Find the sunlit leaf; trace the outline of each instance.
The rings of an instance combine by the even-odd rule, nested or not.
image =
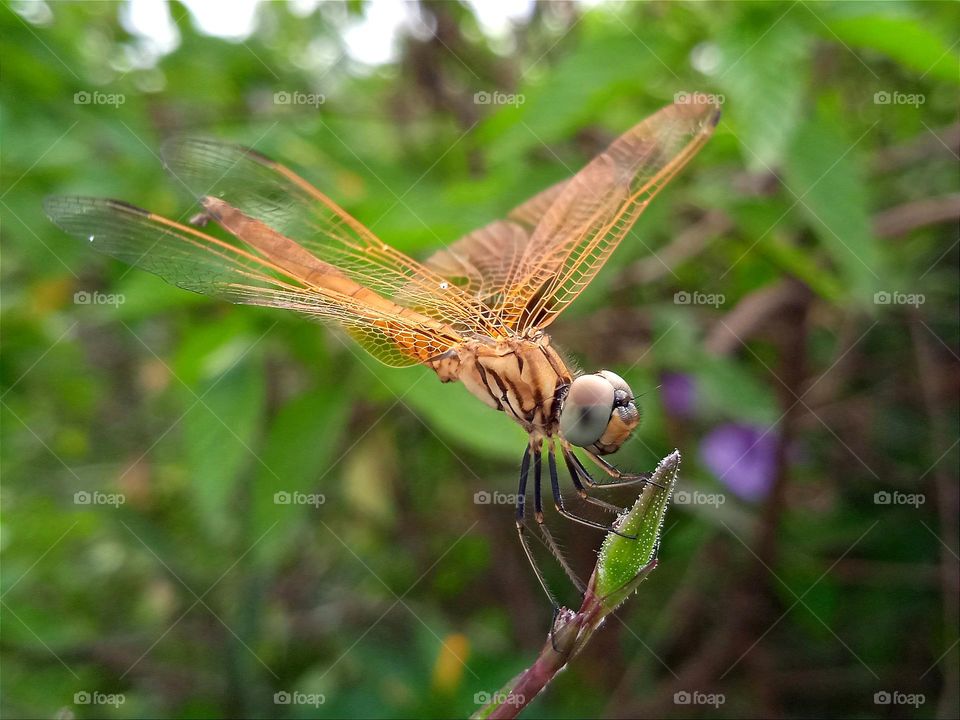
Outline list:
[[[199,385],[195,394],[186,393],[184,401],[189,409],[182,421],[187,465],[192,494],[197,504],[197,511],[211,533],[222,532],[230,526],[236,503],[235,490],[242,473],[252,471],[258,461],[255,436],[260,424],[264,400],[264,378],[261,366],[253,356]]]
[[[328,511],[326,497],[336,491],[332,484],[341,476],[342,468],[337,467],[336,451],[346,430],[346,418],[349,407],[348,398],[339,393],[331,393],[326,386],[294,398],[280,409],[271,424],[257,466],[256,479],[251,490],[252,526],[250,530],[251,542],[262,539],[257,549],[257,557],[268,558],[288,541],[303,523],[315,524],[317,514]],[[305,502],[294,502],[302,497]]]
[[[461,383],[439,384],[435,373],[427,370],[391,371],[383,370],[382,379],[391,389],[393,398],[397,403],[414,411],[429,429],[425,431],[428,436],[435,434],[438,442],[452,443],[454,452],[459,447],[490,457],[515,460],[520,456],[528,438],[519,426],[504,414],[484,405],[471,395]]]
[[[807,59],[810,49],[810,40],[796,24],[792,14],[783,12],[778,5],[770,5],[778,9],[775,15],[766,14],[754,24],[741,21],[717,42],[722,60],[715,81],[725,95],[724,118],[721,122],[721,131],[725,128],[734,134],[741,146],[744,160],[748,167],[758,170],[765,170],[779,165],[804,113],[803,101],[808,75]]]
[[[872,293],[881,286],[884,274],[879,249],[870,224],[867,188],[858,164],[863,142],[874,129],[868,126],[852,137],[840,130],[835,119],[821,115],[801,127],[791,147],[786,168],[786,181],[790,202],[800,209],[824,249],[845,280],[848,291],[860,304],[872,303]]]
[[[956,43],[951,46],[943,39],[942,34],[920,20],[907,16],[899,17],[888,15],[871,14],[862,16],[825,19],[826,27],[820,26],[826,39],[835,39],[855,48],[865,48],[883,53],[910,69],[919,72],[922,78],[939,79],[954,84],[960,84],[960,74],[958,70],[960,55],[955,49]]]

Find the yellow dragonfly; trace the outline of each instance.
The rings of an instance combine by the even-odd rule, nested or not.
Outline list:
[[[546,545],[581,592],[584,586],[563,557],[544,521],[541,492],[542,456],[544,450],[556,511],[572,520],[605,530],[615,529],[575,514],[564,506],[558,479],[557,449],[580,498],[612,511],[621,509],[589,495],[586,488],[619,486],[649,480],[649,474],[623,474],[602,457],[618,450],[641,420],[629,384],[608,369],[590,374],[573,373],[544,331],[587,286],[653,198],[706,143],[719,119],[719,107],[695,94],[662,109],[627,131],[571,178],[549,187],[498,220],[474,231],[420,262],[391,247],[299,175],[251,149],[193,138],[168,143],[163,156],[169,171],[198,197],[204,211],[187,226],[118,200],[83,197],[51,197],[44,202],[48,216],[60,227],[101,252],[148,271],[179,287],[237,303],[289,309],[313,319],[339,325],[373,356],[390,366],[426,365],[444,382],[458,381],[485,404],[508,415],[530,434],[522,456],[515,524],[524,551],[555,610],[558,606],[531,551],[525,520],[528,477],[533,466],[534,517]],[[571,448],[575,447],[612,478],[598,484]],[[212,220],[233,236],[228,242],[197,229]]]

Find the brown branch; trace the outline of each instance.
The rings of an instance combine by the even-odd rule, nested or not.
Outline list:
[[[681,263],[701,253],[706,247],[709,241],[726,233],[734,227],[734,221],[723,211],[710,211],[696,222],[680,232],[674,240],[654,255],[641,259],[625,268],[613,282],[613,287],[617,289],[630,286],[644,284],[658,279],[671,272],[670,268],[676,267]]]
[[[810,290],[797,280],[787,279],[757,290],[744,297],[720,320],[712,326],[704,343],[707,350],[718,355],[727,355],[740,348],[743,342],[758,332],[770,319],[781,316],[789,309],[804,305],[810,297]]]
[[[874,233],[880,238],[888,238],[900,236],[918,228],[949,221],[956,221],[960,216],[960,192],[939,197],[923,199],[898,205],[878,213],[873,218]]]
[[[926,130],[907,142],[882,149],[875,154],[873,159],[872,168],[875,172],[889,172],[926,159],[932,156],[947,156],[952,153],[955,157],[960,150],[960,123],[955,123],[949,126],[932,131]]]

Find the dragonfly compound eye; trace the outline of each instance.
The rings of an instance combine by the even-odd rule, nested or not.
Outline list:
[[[612,372],[604,370],[594,374],[580,376],[573,381],[565,399],[560,419],[560,429],[565,439],[575,445],[593,450],[599,454],[608,454],[616,451],[639,423],[639,412],[634,403],[632,392],[624,380]]]

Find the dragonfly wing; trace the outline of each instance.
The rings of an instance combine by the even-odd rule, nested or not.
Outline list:
[[[513,217],[522,222],[537,221],[520,259],[502,291],[503,302],[495,310],[500,321],[517,332],[547,325],[574,300],[593,278],[631,228],[648,203],[708,140],[719,118],[719,108],[713,103],[693,101],[665,107],[622,135],[571,179],[547,189],[514,211]]]
[[[167,144],[164,149],[164,161],[174,178],[188,187],[205,205],[220,201],[287,238],[296,238],[297,255],[286,259],[295,264],[301,263],[303,250],[321,263],[334,267],[341,275],[386,299],[440,322],[456,326],[460,331],[497,337],[506,333],[501,325],[493,320],[488,308],[440,275],[378,239],[373,233],[309,183],[289,169],[256,152],[240,146],[196,139],[181,139]]]
[[[58,226],[101,252],[148,271],[179,287],[236,303],[291,309],[317,320],[334,323],[344,327],[369,352],[388,365],[403,366],[416,364],[443,353],[463,340],[455,328],[386,299],[347,278],[338,269],[315,258],[296,243],[278,233],[256,226],[245,228],[251,241],[245,248],[120,201],[97,198],[73,197],[50,197],[45,202],[46,213]],[[232,208],[220,202],[208,210],[226,216]],[[229,220],[236,222],[252,219],[234,215]]]
[[[508,218],[521,224],[531,231],[537,226],[551,206],[555,202],[569,182],[569,178],[557,183],[540,192],[510,212]]]
[[[532,232],[568,181],[564,180],[539,193],[510,212],[507,220],[497,220],[462,237],[449,246],[434,253],[424,262],[428,268],[457,284],[468,294],[478,299],[496,314],[505,299],[503,291],[521,263]]]
[[[425,263],[428,268],[459,286],[468,294],[494,310],[502,298],[500,294],[523,255],[529,239],[528,230],[514,222],[498,220],[470,233],[449,246],[438,251],[429,257]]]

